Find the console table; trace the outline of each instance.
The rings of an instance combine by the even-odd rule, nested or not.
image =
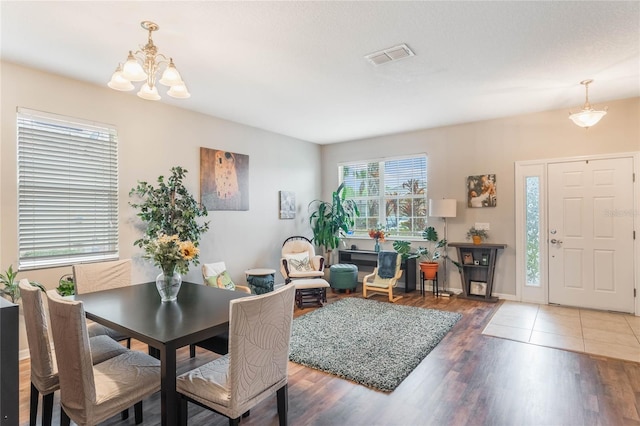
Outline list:
[[[462,298],[487,301],[490,302],[497,302],[499,298],[491,296],[496,262],[497,258],[498,250],[506,248],[506,244],[489,244],[455,243],[448,243],[448,246],[456,248],[459,262],[462,266],[462,287],[463,293],[458,296]]]
[[[17,426],[19,423],[19,372],[18,353],[19,349],[18,334],[18,328],[19,308],[17,304],[13,304],[0,296],[0,324],[2,324],[2,329],[0,335],[0,425],[5,426]]]
[[[372,269],[377,266],[378,252],[367,250],[339,250],[339,263],[354,264],[359,267],[363,266]],[[404,272],[404,283],[405,293],[416,290],[416,283],[417,279],[416,270],[417,270],[415,257],[414,259],[402,260],[401,268]]]

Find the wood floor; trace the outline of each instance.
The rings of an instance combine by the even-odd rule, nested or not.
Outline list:
[[[640,425],[639,401],[640,397],[640,364],[538,346],[482,335],[482,330],[499,305],[453,298],[435,298],[429,293],[424,298],[414,291],[397,303],[460,312],[464,317],[393,393],[382,393],[290,362],[289,374],[289,425],[300,425]],[[246,426],[278,425],[275,396],[251,410],[251,415],[240,423]],[[29,361],[25,360],[20,363],[20,425],[28,425]],[[189,404],[190,425],[228,425],[226,418]],[[188,348],[182,348],[178,358],[180,373],[216,357],[202,349],[198,351],[196,360],[188,360]],[[160,413],[159,396],[155,395],[144,401],[144,425],[159,425]],[[120,421],[120,415],[111,419],[103,425],[134,425],[133,412],[128,421]],[[347,296],[328,292],[329,303],[340,297],[361,297],[361,292]],[[56,392],[54,408],[54,425],[59,422],[59,406]],[[313,308],[295,309],[295,316],[309,312]],[[145,346],[138,342],[134,348],[146,350]],[[383,302],[384,297],[373,296]]]

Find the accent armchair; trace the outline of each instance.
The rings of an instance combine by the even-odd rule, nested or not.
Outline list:
[[[252,293],[249,287],[235,284],[231,279],[226,269],[226,264],[222,261],[213,263],[203,264],[202,269],[203,280],[205,285],[232,290],[239,291],[250,294]],[[190,345],[190,357],[194,358],[196,354],[196,346],[200,347],[212,352],[223,355],[228,353],[228,333],[226,332],[197,343]]]
[[[367,298],[377,293],[387,294],[390,302],[394,303],[403,296],[393,296],[393,290],[397,285],[398,281],[402,275],[401,264],[402,259],[398,253],[389,251],[381,251],[378,256],[378,263],[372,274],[366,275],[363,279],[363,297]]]
[[[315,248],[308,238],[301,236],[293,236],[286,239],[283,244],[281,252],[282,256],[280,270],[286,284],[290,283],[293,279],[302,278],[324,278],[324,257],[315,254]]]

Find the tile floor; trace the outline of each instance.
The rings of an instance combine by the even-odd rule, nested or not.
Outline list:
[[[482,334],[538,345],[633,361],[640,362],[640,317],[630,315],[573,308],[512,302],[506,301],[501,306],[484,329]]]

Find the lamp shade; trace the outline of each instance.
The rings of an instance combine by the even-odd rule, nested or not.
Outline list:
[[[588,128],[598,123],[602,117],[607,114],[607,111],[599,111],[591,109],[586,109],[578,113],[570,114],[569,118],[577,125],[584,128]]]
[[[429,216],[434,217],[439,217],[443,218],[448,217],[456,217],[457,210],[456,209],[456,199],[429,199]]]

